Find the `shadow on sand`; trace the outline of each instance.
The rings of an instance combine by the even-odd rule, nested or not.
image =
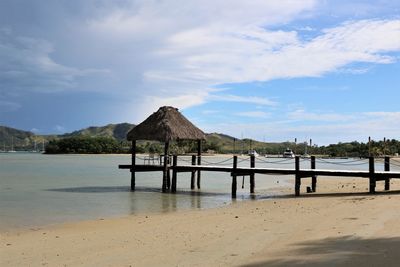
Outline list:
[[[294,244],[292,249],[279,259],[267,260],[249,264],[241,265],[244,267],[255,267],[268,266],[272,267],[295,266],[384,266],[399,266],[400,254],[400,237],[386,238],[378,238],[364,239],[348,236],[331,238],[310,242],[305,242]]]

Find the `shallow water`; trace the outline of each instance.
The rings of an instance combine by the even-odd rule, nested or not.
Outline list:
[[[5,153],[0,155],[0,230],[24,227],[33,227],[64,222],[152,212],[167,212],[186,209],[199,209],[216,207],[232,203],[230,195],[231,178],[229,173],[202,172],[202,190],[191,192],[190,187],[190,173],[178,173],[178,192],[174,194],[160,194],[161,180],[161,172],[137,173],[136,184],[138,189],[134,192],[130,191],[130,174],[128,170],[118,170],[118,164],[130,164],[130,155],[45,155],[33,153]],[[271,196],[270,188],[288,185],[284,182],[292,176],[276,176],[256,175],[256,197],[250,197],[248,176],[246,177],[244,190],[241,188],[242,182],[242,177],[238,177],[238,200],[265,198]],[[317,168],[335,169],[368,169],[367,160],[354,162],[350,159],[343,160],[317,162]],[[261,167],[294,168],[294,159],[275,159],[258,158],[255,165]],[[221,157],[203,157],[203,164],[219,163],[232,167],[232,159]],[[239,166],[249,166],[248,157],[239,158]],[[178,164],[188,164],[190,157],[183,157]],[[301,164],[302,168],[308,168],[310,160],[303,160]],[[383,164],[377,163],[376,170],[382,169]],[[138,158],[136,163],[141,164],[143,159]],[[351,164],[362,164],[360,165],[343,165],[343,162]]]

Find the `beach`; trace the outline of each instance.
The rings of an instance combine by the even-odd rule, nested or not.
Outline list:
[[[293,188],[280,188],[279,196],[262,200],[237,202],[223,207],[201,210],[187,210],[164,213],[152,213],[84,221],[26,229],[17,229],[1,232],[0,266],[7,266],[310,266],[397,266],[400,259],[400,191],[400,183],[396,180],[391,181],[392,192],[383,193],[383,181],[377,184],[377,194],[367,194],[368,179],[343,179],[319,178],[317,193],[305,194],[305,185],[309,183],[308,179],[303,179],[302,196],[293,197]]]

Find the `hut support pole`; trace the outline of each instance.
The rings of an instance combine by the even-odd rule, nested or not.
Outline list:
[[[384,170],[388,172],[390,171],[390,157],[387,157],[386,155],[384,162]],[[385,190],[390,190],[390,178],[386,178],[385,181]]]
[[[167,192],[168,181],[167,181],[169,177],[168,176],[168,171],[169,173],[168,166],[168,161],[169,145],[169,141],[165,142],[164,153],[164,161],[163,177],[162,188],[162,192]]]
[[[375,173],[374,158],[375,157],[369,157],[369,182],[370,184],[369,189],[369,193],[375,193],[376,182],[376,178],[374,174]]]
[[[317,177],[318,176],[314,175],[312,177],[312,182],[311,186],[312,192],[316,192],[317,181]],[[311,169],[316,169],[316,160],[315,156],[311,156]]]
[[[134,140],[132,141],[131,150],[131,184],[131,190],[134,191],[135,189],[135,175],[136,151],[136,140]]]
[[[232,198],[236,198],[237,184],[237,156],[234,156],[233,159],[233,164],[232,181],[232,187],[231,194]]]
[[[255,185],[255,176],[254,172],[251,172],[250,175],[250,193],[252,194],[254,193]],[[253,168],[255,167],[255,157],[256,156],[252,155],[250,157],[250,167]]]
[[[177,184],[177,171],[173,168],[172,172],[172,183],[171,192],[174,193],[176,192]],[[174,155],[173,158],[173,166],[174,167],[178,166],[177,165],[177,155]]]
[[[202,144],[202,140],[197,140],[198,152],[197,164],[200,165],[201,165],[201,160]],[[201,185],[201,172],[199,169],[197,172],[197,188],[200,189]]]
[[[192,171],[191,174],[191,190],[194,190],[195,188],[195,177],[196,171]],[[196,156],[194,155],[192,155],[191,165],[196,165]]]
[[[299,156],[296,156],[295,159],[295,173],[296,171],[295,178],[295,196],[299,196],[300,194],[301,179],[300,174],[300,161]]]

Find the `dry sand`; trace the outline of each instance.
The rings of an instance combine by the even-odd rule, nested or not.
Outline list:
[[[216,209],[158,214],[139,215],[122,218],[80,222],[35,229],[28,229],[1,233],[0,244],[0,266],[312,266],[400,266],[400,190],[387,193],[367,194],[368,179],[331,179],[327,178],[318,180],[318,193],[308,194],[303,193],[301,197],[293,198],[293,189],[283,189],[282,196],[272,199],[242,202]],[[400,181],[392,181],[392,189],[400,189]],[[378,182],[377,190],[383,190],[383,182]]]

